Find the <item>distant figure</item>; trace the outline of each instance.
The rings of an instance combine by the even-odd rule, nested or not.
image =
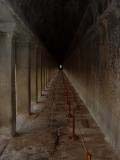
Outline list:
[[[59,66],[59,70],[63,70],[63,65],[60,64]]]

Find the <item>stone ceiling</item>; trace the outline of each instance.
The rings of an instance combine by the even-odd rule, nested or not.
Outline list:
[[[78,28],[82,18],[88,5],[91,2],[88,0],[8,0],[12,5],[15,11],[28,23],[30,28],[37,34],[44,44],[48,49],[55,57],[61,61],[65,58],[65,54],[70,46],[73,39],[74,35]]]

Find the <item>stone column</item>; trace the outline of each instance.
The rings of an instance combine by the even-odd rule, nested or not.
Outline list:
[[[36,102],[36,96],[37,98],[36,93],[36,64],[37,56],[36,58],[37,51],[37,47],[34,43],[33,46],[31,48],[31,92],[32,102]]]
[[[46,66],[45,57],[45,53],[43,53],[43,64],[42,62],[43,68],[43,91],[45,91],[46,83],[44,82],[46,81],[45,77],[46,79],[45,74]]]
[[[39,103],[39,100],[41,96],[42,92],[42,84],[41,80],[42,76],[41,63],[41,55],[39,50],[39,46],[36,52],[36,102]]]
[[[45,95],[43,93],[43,92],[45,88],[45,78],[44,65],[44,56],[42,52],[41,54],[41,96]]]
[[[12,33],[0,33],[0,131],[4,133],[12,133],[13,136],[15,134],[16,122],[16,108],[15,99],[16,101],[15,92],[15,57],[14,53],[12,49]]]
[[[45,73],[45,75],[46,79],[45,77],[46,89],[48,85],[48,74],[47,76],[48,72],[48,68],[46,64]],[[46,62],[47,64],[47,61]]]
[[[39,78],[39,74],[38,70],[39,72],[38,65],[38,56],[39,58],[38,53],[38,49],[37,47],[36,54],[36,103],[38,103],[39,99],[38,101],[39,97],[38,99],[39,95],[39,86],[38,81],[39,83],[38,76]]]
[[[32,48],[32,44],[29,44],[28,48],[29,46],[29,51],[28,55],[29,53],[28,58],[28,112],[30,116],[32,112],[31,103],[31,97],[32,99],[31,95],[32,91],[31,93],[31,60],[32,56],[31,58]]]
[[[31,104],[30,104],[31,102],[30,97],[31,99],[30,94],[30,45],[29,40],[19,40],[21,41],[17,41],[16,46],[16,71],[17,69],[16,75],[17,97],[17,113],[20,114],[28,114],[30,110]]]
[[[48,77],[47,75],[48,79],[48,84],[50,84],[50,62],[48,59]],[[49,57],[47,58],[49,59]]]
[[[48,83],[47,84],[48,80],[48,74],[47,76],[48,72],[48,68],[47,55],[45,57],[45,86],[47,90],[47,85]]]

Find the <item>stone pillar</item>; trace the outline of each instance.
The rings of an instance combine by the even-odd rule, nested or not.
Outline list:
[[[45,61],[45,85],[47,89],[48,83],[48,61],[47,56],[46,54]]]
[[[45,74],[45,84],[47,89],[48,83],[48,78],[47,74],[48,74],[47,61],[46,61]]]
[[[44,55],[44,91],[46,88],[46,55]]]
[[[17,41],[16,46],[16,71],[17,69],[16,75],[17,97],[17,113],[20,114],[28,114],[30,111],[31,104],[30,89],[30,45],[29,40],[19,40],[21,41]]]
[[[32,99],[31,95],[32,91],[31,93],[31,58],[32,48],[32,44],[31,44],[27,47],[29,47],[29,51],[28,55],[29,53],[28,58],[28,102],[29,100],[28,105],[28,112],[30,116],[32,112],[31,103],[31,97]]]
[[[39,99],[40,99],[42,92],[42,84],[41,80],[42,76],[41,63],[41,55],[39,49],[39,48],[38,46],[36,53],[36,102],[39,103]]]
[[[4,133],[12,133],[13,136],[15,134],[16,122],[16,105],[15,100],[16,102],[15,91],[15,57],[14,53],[12,49],[12,33],[0,33],[0,131]]]
[[[43,92],[45,89],[45,74],[44,61],[44,56],[42,52],[41,54],[41,96],[45,95],[43,93]]]
[[[50,69],[51,71],[50,66],[50,62],[48,59],[48,85],[50,82]],[[49,59],[49,57],[47,58]]]
[[[37,46],[36,53],[36,103],[38,103],[38,74],[39,76],[38,69],[38,48]]]
[[[36,93],[36,64],[37,56],[36,58],[37,51],[37,47],[34,43],[31,47],[31,94],[32,102],[36,102],[36,96],[37,98]]]
[[[49,77],[51,82],[52,76],[52,66],[50,61],[50,72]]]
[[[45,74],[46,70],[46,65],[45,56],[45,52],[43,55],[43,64],[42,62],[43,66],[43,91],[45,91],[46,85],[46,74],[45,76],[46,72]]]

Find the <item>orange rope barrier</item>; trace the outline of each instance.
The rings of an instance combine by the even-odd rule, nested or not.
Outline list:
[[[68,102],[68,117],[70,118],[74,117],[73,116],[71,112],[71,104],[69,100]]]
[[[66,101],[68,102],[66,102],[69,108],[69,110],[68,117],[71,118],[72,118],[72,136],[70,136],[71,139],[78,140],[79,138],[80,137],[76,134],[75,127],[76,129],[76,124],[75,117],[76,119],[75,114],[75,109],[73,109],[73,114],[71,114],[71,103],[69,99],[69,97],[68,93],[69,95],[68,86],[66,86],[65,82],[65,78],[63,74],[63,82],[65,90],[64,94],[65,98],[65,102]],[[85,160],[92,160],[92,155],[88,150],[85,143],[84,138],[82,135],[83,134],[80,134],[81,144],[83,149],[85,153]],[[67,96],[67,100],[66,99]]]
[[[92,157],[91,153],[87,152],[86,155],[86,159],[84,160],[92,160]]]
[[[76,133],[76,129],[75,131],[76,127],[75,114],[75,109],[73,109],[72,122],[72,136],[70,136],[70,139],[77,140],[79,139],[79,137]]]

